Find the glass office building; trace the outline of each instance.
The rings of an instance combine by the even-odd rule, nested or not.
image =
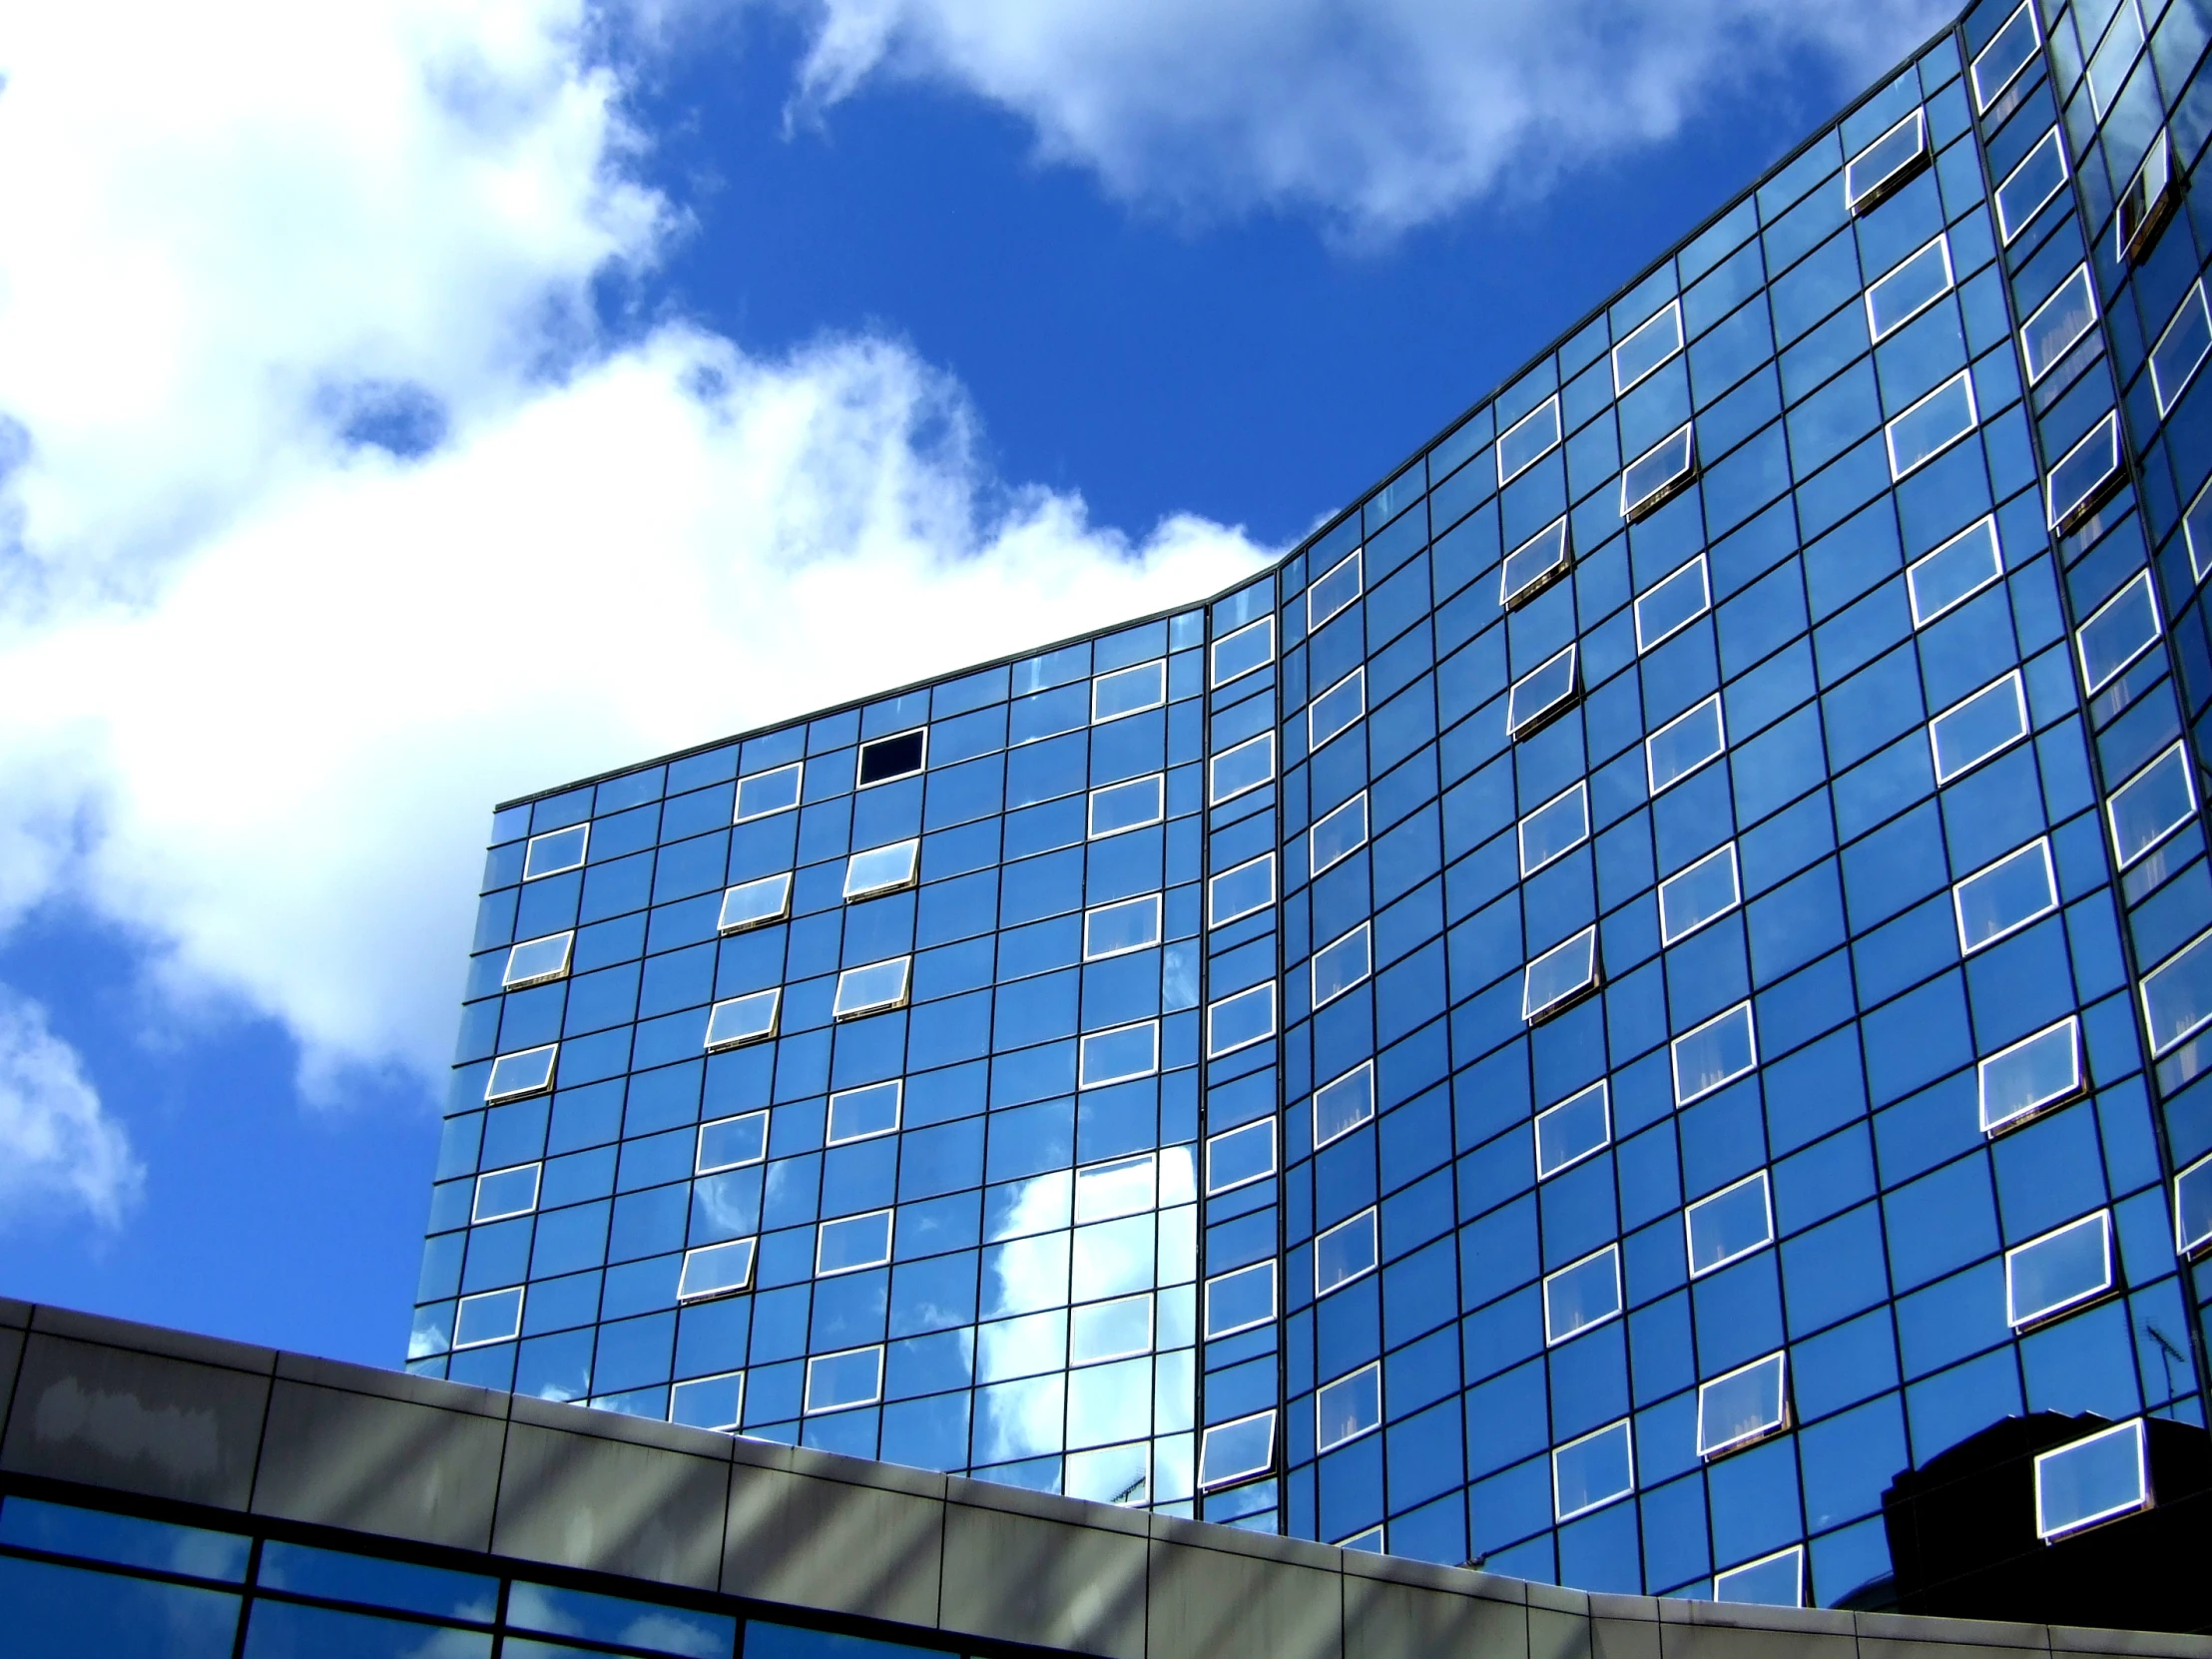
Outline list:
[[[1890,1480],[2013,1414],[2094,1413],[2112,1427],[2037,1457],[2038,1523],[2050,1537],[2146,1502],[2146,1416],[2202,1423],[2205,1344],[2193,1258],[2212,1232],[2212,898],[2201,807],[2212,649],[2198,583],[2212,567],[2212,319],[2203,282],[2212,209],[2186,182],[2212,128],[2212,9],[2198,0],[1985,2],[1271,573],[1203,605],[508,806],[495,816],[409,1365],[488,1386],[1582,1587],[1835,1605],[1890,1573],[1881,1497]]]

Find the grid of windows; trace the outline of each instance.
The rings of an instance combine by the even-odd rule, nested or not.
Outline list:
[[[2141,38],[1986,3],[1274,572],[1205,606],[507,810],[497,818],[417,1320],[417,1366],[662,1415],[700,1409],[754,1432],[1589,1587],[1836,1602],[1889,1570],[1879,1499],[1887,1480],[2013,1411],[2202,1417],[2193,1258],[2212,1241],[2212,902],[2196,774],[2212,660],[2198,573],[2212,573],[2201,231],[2160,182],[2194,165],[2212,81],[2182,12],[2143,8]],[[709,1262],[697,1305],[673,1306],[699,1252],[743,1246],[747,1278]]]

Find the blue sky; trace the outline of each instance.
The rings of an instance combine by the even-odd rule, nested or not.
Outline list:
[[[402,1351],[483,827],[493,801],[1205,592],[1297,540],[1739,190],[1939,18],[1914,0],[1685,0],[1660,19],[1610,0],[1382,0],[1358,11],[1294,0],[1202,13],[1136,0],[689,0],[605,10],[568,0],[374,0],[333,19],[259,0],[224,0],[185,19],[117,6],[15,9],[0,38],[0,1293],[387,1365]]]

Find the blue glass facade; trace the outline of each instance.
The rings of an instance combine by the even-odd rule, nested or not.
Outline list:
[[[2212,316],[2203,293],[2212,212],[2185,184],[2212,128],[2212,5],[1985,3],[1274,572],[1205,605],[505,808],[496,814],[409,1366],[462,1381],[1590,1588],[1836,1604],[1890,1572],[1880,1501],[1890,1479],[2011,1413],[2203,1418],[2204,1338],[2191,1259],[2212,1231],[2212,892],[2201,810],[2212,652],[2198,581],[2212,570]]]

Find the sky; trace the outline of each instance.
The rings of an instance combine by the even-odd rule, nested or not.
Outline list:
[[[1226,8],[1132,0],[215,0],[188,8],[87,1],[0,9],[0,1294],[390,1367],[402,1356],[485,829],[493,803],[1213,592],[1296,544],[1734,195],[1946,17],[1927,0],[1247,0]]]

